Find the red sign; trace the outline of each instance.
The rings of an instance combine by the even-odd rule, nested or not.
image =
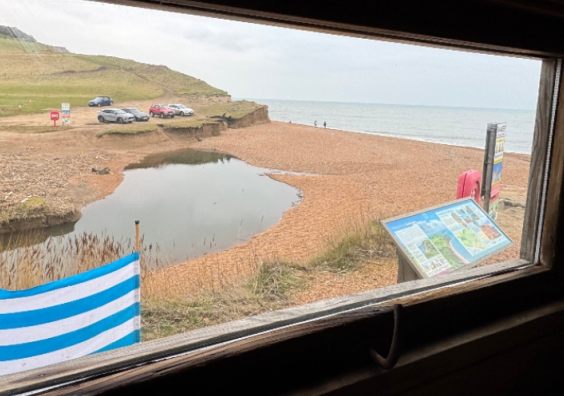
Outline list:
[[[57,111],[51,111],[50,114],[50,118],[53,122],[53,127],[57,127],[56,126],[57,119],[58,121],[60,117],[60,113]]]

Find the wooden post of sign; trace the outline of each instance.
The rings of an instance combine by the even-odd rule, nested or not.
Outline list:
[[[141,249],[140,232],[140,222],[139,220],[135,220],[135,248],[138,253],[140,253]]]
[[[422,279],[417,273],[412,267],[410,263],[405,257],[403,253],[397,248],[398,266],[398,270],[397,283],[405,282],[411,280]]]
[[[489,212],[493,171],[496,139],[497,135],[497,124],[493,123],[489,123],[487,127],[486,145],[485,150],[483,167],[482,178],[482,183],[481,194],[483,202],[483,208],[488,214]]]

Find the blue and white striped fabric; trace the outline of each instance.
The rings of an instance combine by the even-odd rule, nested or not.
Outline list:
[[[140,341],[140,278],[139,255],[134,253],[114,262],[83,273],[26,290],[16,291],[0,290],[0,375],[31,369],[80,357],[90,354],[130,345]]]

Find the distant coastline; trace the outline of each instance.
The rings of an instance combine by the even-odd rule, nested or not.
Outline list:
[[[233,97],[233,100],[249,100],[258,102],[265,101],[297,102],[308,103],[321,103],[334,104],[357,105],[367,105],[388,106],[392,107],[396,106],[403,107],[414,107],[437,108],[452,109],[475,110],[511,111],[521,112],[522,111],[529,112],[536,111],[536,109],[501,108],[469,106],[458,106],[436,105],[414,104],[389,103],[367,102],[332,101],[305,100],[299,99],[285,99],[267,98],[245,97]]]
[[[471,147],[480,149],[484,147],[487,124],[493,122],[507,122],[508,136],[506,146],[506,152],[530,154],[531,150],[535,116],[535,110],[503,109],[490,109],[432,106],[327,102],[303,101],[268,99],[255,99],[260,103],[268,105],[270,118],[275,121],[288,122],[309,126],[313,126],[316,120],[318,127],[323,127],[323,122],[327,123],[328,128],[381,136],[391,136],[406,139],[463,147]]]

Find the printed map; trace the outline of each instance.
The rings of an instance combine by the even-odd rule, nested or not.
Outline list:
[[[505,233],[490,219],[473,199],[465,199],[433,209],[401,218],[384,221],[383,224],[419,273],[429,277],[442,273],[446,273],[467,266],[472,266],[481,260],[504,249],[512,243]]]

